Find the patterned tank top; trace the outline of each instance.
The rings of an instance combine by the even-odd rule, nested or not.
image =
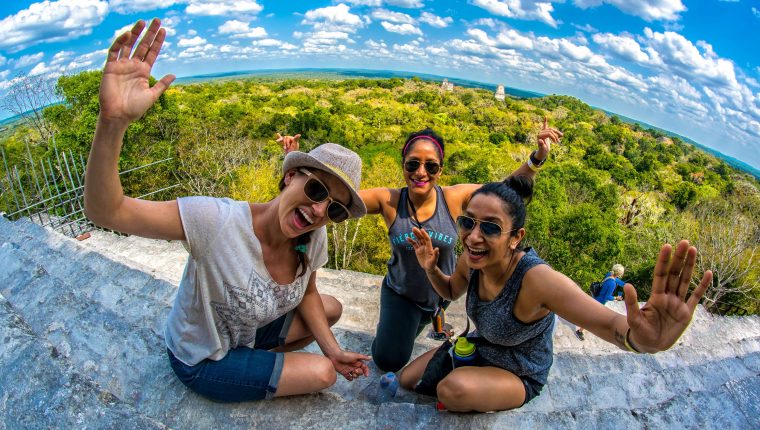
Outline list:
[[[426,310],[432,310],[439,302],[441,298],[434,290],[427,276],[417,260],[413,247],[405,240],[410,237],[414,238],[412,227],[417,225],[410,215],[407,204],[408,188],[403,188],[400,195],[396,218],[390,227],[388,234],[391,247],[391,256],[387,264],[388,269],[383,284]],[[444,274],[451,275],[456,264],[455,248],[458,238],[457,229],[444,198],[443,191],[439,186],[435,186],[436,198],[436,207],[432,216],[420,223],[430,236],[434,247],[439,247],[438,266]]]

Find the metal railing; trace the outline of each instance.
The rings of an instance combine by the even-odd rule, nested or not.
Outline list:
[[[0,153],[5,173],[4,177],[0,177],[0,190],[6,210],[5,217],[11,220],[27,217],[33,222],[53,229],[69,237],[78,237],[97,228],[84,214],[84,176],[86,164],[81,153],[77,156],[71,151],[60,151],[53,144],[53,155],[46,159],[33,161],[28,142],[26,146],[28,158],[20,169],[17,165],[10,166],[5,151],[0,146]],[[145,169],[172,160],[171,157],[118,173],[121,175]],[[177,187],[178,183],[142,195],[137,198],[142,198]]]

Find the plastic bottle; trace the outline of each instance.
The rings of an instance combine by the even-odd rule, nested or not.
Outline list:
[[[377,392],[377,399],[378,403],[382,403],[388,401],[396,395],[399,386],[399,382],[394,372],[388,372],[380,377]]]
[[[452,350],[452,356],[454,359],[454,367],[466,366],[467,365],[472,365],[477,356],[476,345],[468,341],[467,337],[461,336],[457,338],[454,348]]]

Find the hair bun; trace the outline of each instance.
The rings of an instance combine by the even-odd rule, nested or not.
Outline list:
[[[531,200],[533,195],[533,191],[534,181],[529,177],[521,175],[516,176],[511,176],[505,179],[503,182],[505,185],[513,189],[523,200],[527,205]]]

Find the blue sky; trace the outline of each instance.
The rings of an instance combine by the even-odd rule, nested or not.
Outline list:
[[[329,67],[386,69],[435,74],[499,84],[538,92],[574,95],[592,105],[631,117],[686,136],[760,169],[760,0],[456,0],[450,1],[408,0],[284,1],[244,0],[65,0],[37,2],[5,0],[0,6],[4,39],[0,40],[0,98],[20,74],[58,76],[101,67],[111,40],[138,19],[161,18],[168,31],[167,42],[153,72],[158,77],[171,72],[180,77],[227,71],[303,67]],[[0,118],[11,116],[9,112],[0,110]]]

